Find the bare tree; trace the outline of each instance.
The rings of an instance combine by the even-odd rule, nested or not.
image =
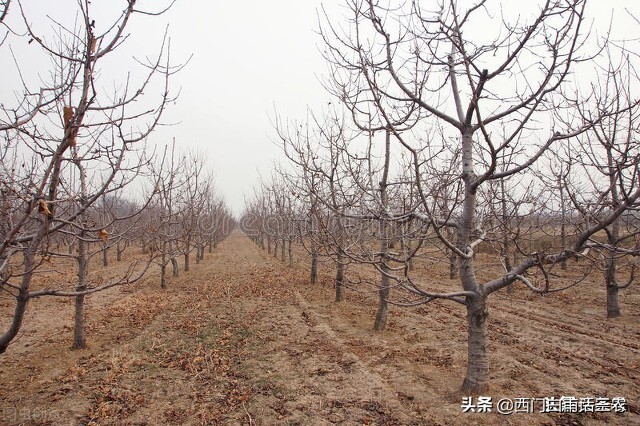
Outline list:
[[[158,124],[167,104],[174,100],[168,89],[169,77],[180,68],[170,66],[168,55],[168,40],[164,38],[154,59],[136,62],[146,73],[137,85],[126,76],[123,84],[112,93],[105,92],[99,76],[103,62],[117,60],[118,51],[127,37],[125,32],[134,14],[154,15],[161,12],[138,10],[135,1],[127,1],[116,21],[96,27],[89,0],[78,1],[78,20],[70,26],[53,20],[53,35],[45,38],[43,30],[31,26],[30,14],[36,13],[17,2],[31,49],[38,49],[52,65],[49,81],[36,90],[31,89],[29,81],[23,81],[23,98],[15,107],[3,103],[0,130],[4,134],[3,149],[9,162],[22,157],[25,168],[14,168],[2,160],[13,200],[19,204],[19,212],[4,233],[0,246],[0,264],[6,265],[21,256],[21,272],[4,273],[2,291],[15,299],[15,309],[9,325],[0,338],[0,353],[5,351],[20,329],[29,299],[46,295],[81,296],[140,278],[146,268],[131,267],[125,277],[109,282],[91,285],[79,282],[80,289],[54,284],[51,288],[31,289],[31,282],[44,260],[52,236],[64,230],[78,229],[80,238],[87,232],[100,232],[84,222],[90,208],[107,193],[125,186],[145,163],[144,142]],[[90,167],[95,173],[86,180],[86,192],[73,182],[74,169],[83,175]],[[160,93],[160,99],[150,105],[146,93]],[[77,208],[65,210],[62,206],[72,204]]]
[[[147,210],[147,225],[144,233],[154,236],[153,248],[158,251],[158,261],[160,265],[160,285],[162,289],[166,289],[167,277],[167,266],[171,263],[174,278],[179,275],[179,269],[176,257],[178,253],[179,227],[180,223],[179,218],[185,206],[179,205],[179,195],[186,183],[187,176],[181,172],[183,162],[176,158],[175,140],[169,151],[165,150],[163,158],[159,165],[153,167],[153,182],[157,196]]]
[[[296,174],[280,171],[294,197],[300,204],[300,216],[306,216],[306,220],[299,221],[303,247],[311,254],[311,284],[316,281],[320,250],[336,264],[336,273],[334,282],[336,303],[343,301],[345,293],[345,267],[350,261],[351,251],[346,249],[350,244],[350,237],[345,220],[346,212],[360,195],[359,185],[351,185],[352,190],[344,189],[350,186],[345,184],[354,174],[362,175],[342,166],[350,163],[341,157],[345,154],[344,145],[350,136],[346,134],[345,119],[333,109],[320,117],[309,111],[307,121],[301,124],[295,122],[285,123],[279,118],[276,122],[276,129],[286,157],[296,166]]]
[[[179,203],[183,206],[180,208],[181,214],[179,215],[180,227],[179,247],[184,259],[183,271],[190,271],[190,266],[191,254],[195,248],[197,253],[196,262],[198,262],[200,253],[198,245],[199,235],[198,221],[199,221],[203,212],[204,202],[212,192],[212,177],[205,168],[204,156],[194,152],[188,152],[183,155],[180,165],[182,169],[184,185],[180,193]]]
[[[563,176],[564,187],[570,185],[578,189],[568,193],[574,207],[584,220],[579,231],[589,226],[603,224],[602,229],[606,234],[606,240],[602,241],[594,236],[589,238],[602,269],[606,290],[606,311],[608,319],[621,315],[618,297],[619,291],[637,282],[636,271],[638,264],[636,257],[640,255],[640,245],[638,239],[640,232],[636,219],[639,206],[633,195],[640,186],[640,103],[632,94],[638,87],[639,78],[626,52],[607,50],[607,61],[604,77],[594,84],[594,94],[586,105],[580,105],[580,115],[583,120],[594,122],[594,126],[576,141],[582,148],[581,155],[568,161],[565,167],[567,171]],[[634,209],[609,221],[613,213],[621,209],[626,205]],[[603,117],[597,121],[594,117]],[[581,183],[573,182],[580,179]]]
[[[199,221],[199,233],[204,244],[208,247],[210,254],[216,246],[228,236],[231,231],[235,228],[236,224],[233,215],[223,199],[218,198],[213,191],[205,200],[204,214],[202,220]],[[201,255],[204,256],[204,248],[203,246]]]
[[[508,180],[523,175],[560,141],[574,138],[593,128],[615,109],[615,105],[589,117],[578,117],[574,106],[584,101],[568,96],[571,72],[583,62],[591,59],[583,45],[588,35],[583,29],[586,1],[547,2],[536,6],[528,23],[503,11],[501,22],[491,17],[491,2],[484,0],[469,4],[451,0],[439,2],[438,8],[415,1],[404,3],[350,0],[349,27],[345,29],[326,18],[321,29],[331,76],[327,85],[351,113],[356,126],[370,129],[371,117],[392,133],[395,148],[407,154],[412,168],[413,180],[420,201],[410,213],[385,212],[381,219],[402,221],[410,216],[430,227],[440,242],[457,257],[460,290],[449,292],[430,291],[427,283],[418,283],[405,268],[381,272],[416,299],[403,302],[408,305],[442,299],[461,303],[467,310],[468,350],[467,372],[462,387],[464,392],[484,392],[488,387],[488,295],[519,281],[540,294],[550,290],[546,270],[566,258],[576,256],[591,244],[590,237],[610,225],[639,200],[640,185],[626,193],[622,202],[602,215],[599,221],[584,228],[568,248],[554,252],[545,250],[527,253],[521,261],[493,279],[482,282],[477,278],[474,251],[485,240],[487,233],[480,216],[479,190],[494,181]],[[452,184],[461,186],[460,197],[443,209],[434,202],[439,180],[438,164],[452,164],[447,176],[452,176]],[[527,271],[540,271],[543,285],[537,286],[523,274]],[[486,24],[490,17],[496,32],[490,35]]]

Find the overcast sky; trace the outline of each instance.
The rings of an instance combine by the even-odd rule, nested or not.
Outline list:
[[[274,142],[273,126],[270,121],[276,110],[285,117],[303,117],[307,106],[314,106],[327,101],[329,97],[319,83],[318,77],[326,68],[318,50],[319,38],[316,33],[318,0],[267,0],[219,1],[179,0],[169,16],[172,47],[176,55],[194,53],[192,61],[177,79],[182,87],[182,94],[172,116],[181,120],[179,139],[189,146],[196,147],[205,152],[215,171],[218,187],[237,214],[242,212],[245,197],[250,195],[260,173],[268,177],[273,161],[280,153]],[[330,0],[322,2],[334,9],[339,0]],[[169,134],[176,133],[171,129],[167,129]]]
[[[260,172],[267,178],[274,160],[282,156],[274,142],[274,132],[270,119],[276,111],[285,117],[296,119],[304,118],[306,107],[317,108],[331,99],[319,83],[319,76],[326,74],[326,67],[319,53],[320,39],[316,32],[318,27],[317,14],[321,2],[336,21],[344,14],[343,0],[257,0],[223,1],[178,0],[170,12],[158,18],[138,17],[128,29],[133,34],[126,47],[134,53],[141,51],[154,52],[148,48],[159,45],[159,38],[168,22],[174,63],[180,62],[193,55],[191,62],[172,82],[173,88],[182,90],[177,104],[171,106],[164,121],[180,123],[160,130],[151,138],[157,143],[167,143],[175,136],[178,146],[195,149],[203,153],[214,170],[217,187],[237,215],[242,212],[245,196],[250,196]],[[601,26],[607,24],[612,8],[622,17],[626,6],[640,17],[640,2],[620,0],[592,0],[589,7],[591,17],[595,17]],[[53,7],[58,15],[67,8],[75,10],[75,0],[24,0],[25,8]],[[618,37],[634,38],[640,35],[637,23],[628,20],[615,30]],[[101,24],[100,7],[111,7],[125,0],[94,0],[97,25]],[[163,3],[157,0],[139,0],[140,7]],[[508,1],[507,5],[518,5],[517,1]],[[50,27],[51,23],[37,22]]]
[[[327,71],[318,49],[321,43],[317,33],[319,0],[258,0],[222,1],[179,0],[170,15],[172,42],[176,54],[194,53],[194,57],[187,69],[177,78],[183,90],[179,104],[174,110],[182,122],[178,138],[188,145],[205,150],[217,176],[217,185],[236,213],[240,213],[243,206],[243,197],[250,194],[260,172],[268,176],[274,159],[280,157],[280,152],[272,142],[274,134],[269,118],[275,108],[285,117],[296,119],[304,118],[306,106],[317,108],[328,101],[329,97],[319,83],[318,77]],[[601,25],[607,24],[611,9],[615,6],[617,15],[622,15],[625,7],[638,8],[637,1],[607,0],[595,0],[589,5],[591,16],[598,17]],[[338,19],[345,13],[342,0],[325,0],[321,2],[330,14]],[[621,36],[633,38],[640,35],[637,24],[620,29]],[[515,0],[505,4],[518,5]]]

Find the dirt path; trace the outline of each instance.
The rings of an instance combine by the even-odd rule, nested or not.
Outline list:
[[[464,313],[456,306],[441,303],[414,310],[392,310],[388,331],[377,335],[370,331],[376,306],[357,294],[350,294],[348,303],[334,304],[328,274],[322,277],[320,286],[307,286],[305,264],[288,268],[256,247],[239,232],[235,232],[203,261],[169,283],[168,291],[160,292],[156,273],[135,289],[120,289],[90,298],[88,337],[90,349],[70,351],[72,301],[40,300],[34,303],[25,334],[0,360],[0,412],[2,424],[128,424],[132,425],[189,424],[415,425],[518,424],[640,424],[637,408],[640,384],[637,309],[614,326],[587,322],[578,314],[564,315],[552,304],[498,299],[491,319],[492,397],[592,396],[625,396],[635,411],[623,416],[600,414],[551,416],[537,413],[508,416],[462,413],[459,389],[465,366]]]

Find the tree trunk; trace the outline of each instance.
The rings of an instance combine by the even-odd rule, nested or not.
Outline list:
[[[285,261],[286,247],[286,240],[283,238],[281,241],[281,260],[284,264]]]
[[[315,245],[312,246],[311,258],[311,262],[310,281],[311,284],[315,284],[317,282],[318,268],[318,254]]]
[[[335,302],[342,302],[344,299],[344,256],[342,252],[338,251],[337,257],[337,261],[335,283]]]
[[[378,311],[377,311],[373,329],[377,332],[385,330],[387,321],[388,311],[388,301],[390,290],[389,281],[389,277],[385,274],[388,272],[388,268],[383,264],[381,267],[382,271],[380,284],[379,295]]]
[[[108,254],[108,246],[109,245],[105,244],[102,250],[103,266],[106,267],[109,265]]]
[[[292,243],[292,239],[289,239],[288,244],[288,248],[289,266],[291,267],[293,266],[293,262]]]
[[[607,303],[607,318],[613,318],[621,316],[621,311],[619,306],[618,297],[619,289],[616,283],[615,282],[611,283],[607,283],[606,291]]]
[[[118,262],[122,261],[122,254],[123,250],[121,247],[121,243],[119,240],[116,245],[116,259]]]
[[[383,331],[386,327],[388,311],[388,301],[390,290],[390,280],[388,274],[389,271],[387,266],[390,244],[390,226],[386,213],[388,205],[388,196],[387,192],[389,165],[390,161],[390,143],[391,135],[388,129],[385,136],[385,160],[382,178],[380,182],[380,192],[381,218],[379,222],[380,228],[380,262],[381,278],[379,292],[379,303],[373,329],[377,332]]]
[[[0,336],[0,354],[4,353],[13,339],[18,333],[21,327],[28,302],[28,286],[31,280],[32,272],[27,272],[22,279],[22,284],[16,297],[16,303],[11,324],[8,330]],[[26,281],[27,286],[24,285]]]
[[[173,277],[179,277],[179,266],[176,258],[174,257],[176,256],[171,256],[170,260],[172,265],[172,273]]]
[[[10,326],[8,330],[0,335],[0,354],[4,353],[12,341],[17,335],[21,327],[24,317],[29,299],[29,290],[31,282],[36,265],[35,258],[37,249],[39,248],[42,241],[47,234],[49,229],[48,221],[45,221],[41,226],[33,239],[29,244],[28,248],[24,251],[23,258],[23,264],[22,269],[24,273],[22,276],[21,282],[16,299],[16,304]]]
[[[161,280],[160,278],[161,289],[165,290],[167,286],[166,283],[167,280],[166,277],[167,263],[164,262],[164,260],[161,264]]]
[[[311,208],[309,213],[310,225],[310,244],[311,260],[310,283],[314,285],[317,281],[318,267],[318,248],[316,239],[317,235],[317,231],[316,202],[315,198],[312,194],[311,201]]]
[[[84,332],[84,307],[85,295],[79,295],[75,297],[75,309],[74,332],[74,338],[73,342],[72,349],[82,349],[86,348],[86,340]],[[79,285],[76,290],[83,290]]]
[[[161,289],[166,289],[166,273],[167,265],[168,263],[166,258],[167,256],[163,250],[163,252],[161,258],[161,277],[160,279]]]
[[[85,295],[77,295],[75,298],[74,336],[72,348],[75,349],[82,349],[86,348],[86,340],[84,332],[84,309]],[[81,232],[78,241],[78,254],[77,258],[78,266],[78,284],[76,288],[77,291],[83,291],[87,289],[88,271],[88,267],[86,242],[83,240],[84,236],[84,232]]]
[[[50,230],[49,220],[46,216],[33,238],[28,244],[27,248],[24,252],[22,269],[24,273],[22,276],[21,283],[16,296],[16,304],[12,320],[8,330],[0,335],[0,354],[4,353],[13,339],[17,336],[22,324],[29,298],[29,290],[31,282],[36,265],[35,259],[36,253],[41,243]],[[48,200],[56,200],[59,186],[61,167],[64,151],[57,150],[51,163],[52,168],[48,186]],[[54,216],[55,206],[51,206],[51,216]],[[65,141],[60,147],[65,147]]]
[[[189,271],[190,267],[190,237],[187,239],[185,243],[184,260],[184,270],[185,272]]]
[[[619,289],[616,278],[617,262],[615,253],[609,250],[605,255],[604,276],[606,288],[606,300],[607,318],[613,318],[621,316],[621,311],[619,306],[618,297]],[[618,224],[615,222],[608,243],[614,246],[617,244]]]
[[[448,259],[449,257],[449,275],[450,279],[455,279],[457,276],[457,257],[455,253],[451,250],[450,249]]]
[[[560,226],[561,236],[561,249],[565,250],[567,246],[566,225],[566,214],[565,195],[564,193],[565,189],[562,180],[562,176],[558,176],[558,186],[560,198],[561,216],[561,222]],[[561,270],[565,271],[567,268],[567,263],[565,257],[561,261]]]
[[[468,328],[468,350],[467,371],[462,387],[462,391],[468,394],[476,394],[486,392],[488,388],[487,335],[487,317],[486,296],[476,277],[471,245],[473,231],[475,227],[477,195],[474,184],[476,177],[473,167],[473,134],[469,131],[464,131],[461,136],[464,189],[464,200],[462,206],[462,212],[457,229],[457,248],[465,255],[459,257],[459,273],[462,286],[465,291],[472,292],[474,296],[466,296]]]
[[[607,318],[613,318],[621,316],[621,311],[619,306],[618,297],[619,289],[617,279],[617,257],[614,251],[609,250],[605,252],[605,263],[604,274],[606,289]],[[620,219],[617,219],[612,222],[607,234],[607,241],[610,246],[617,247],[620,243]],[[617,186],[616,173],[610,173],[609,177],[611,184],[611,209],[617,209],[620,205],[620,198]],[[611,156],[608,152],[610,169],[612,163]]]
[[[468,351],[467,372],[461,390],[467,394],[480,394],[488,391],[488,370],[487,347],[488,340],[487,327],[488,310],[486,306],[486,299],[484,295],[480,295],[473,297],[467,297],[466,303],[467,307],[468,335]]]

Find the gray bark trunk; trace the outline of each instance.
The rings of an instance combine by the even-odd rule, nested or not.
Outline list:
[[[172,273],[173,277],[179,277],[179,267],[177,259],[176,260],[175,256],[172,256],[170,260],[172,265]]]
[[[473,146],[472,133],[465,130],[462,134],[462,151],[464,191],[464,198],[461,218],[458,229],[457,248],[467,256],[459,257],[459,269],[460,279],[464,290],[475,293],[475,295],[466,297],[468,328],[468,348],[467,371],[462,387],[463,392],[470,394],[476,394],[486,392],[488,388],[487,335],[487,315],[486,298],[477,279],[475,273],[473,256],[469,256],[471,252],[471,240],[475,222],[477,197],[474,184],[476,177],[473,165]]]
[[[103,266],[105,267],[109,266],[108,254],[108,250],[109,250],[107,245],[106,243],[102,250]]]
[[[314,285],[317,281],[318,267],[318,249],[316,239],[317,235],[316,210],[316,201],[314,196],[311,197],[310,222],[310,244],[311,260],[310,283]]]
[[[190,270],[190,237],[187,239],[185,243],[184,262],[184,271],[186,272]]]
[[[72,349],[82,349],[86,348],[86,340],[84,330],[84,319],[85,295],[77,295],[75,298],[74,334]],[[83,240],[84,236],[84,232],[81,232],[78,241],[78,254],[77,258],[78,268],[78,284],[76,288],[77,291],[83,291],[87,289],[88,279],[88,263],[86,242]]]
[[[468,359],[466,375],[462,387],[462,391],[468,394],[478,394],[488,391],[488,368],[487,345],[488,340],[487,335],[487,323],[488,311],[486,305],[486,300],[484,296],[480,295],[474,298],[468,297],[467,301],[468,341]]]
[[[380,231],[380,260],[381,278],[379,292],[379,298],[378,309],[373,328],[375,332],[383,331],[386,327],[388,312],[388,302],[390,290],[390,282],[387,265],[390,242],[390,226],[387,218],[388,196],[387,191],[388,177],[390,158],[390,143],[391,135],[388,129],[385,136],[385,160],[382,178],[380,182],[380,198],[381,208]]]
[[[160,279],[161,289],[166,289],[166,273],[168,261],[167,260],[167,254],[166,256],[164,249],[161,258],[161,275]]]
[[[564,191],[561,181],[559,186],[560,190],[560,194],[561,214],[561,249],[565,250],[567,246],[566,227],[566,211]],[[567,263],[565,258],[561,262],[561,270],[567,270]]]
[[[383,265],[381,267],[382,271],[380,284],[378,309],[377,311],[373,329],[377,332],[385,330],[388,316],[388,300],[390,292],[389,278],[386,274],[389,268]],[[388,244],[382,242],[383,250],[388,250]]]
[[[408,268],[409,272],[414,270],[414,265],[413,260],[411,256],[412,248],[412,242],[410,238],[402,238],[401,240],[402,250],[404,254],[405,252],[405,257],[407,260]]]
[[[342,251],[338,251],[337,257],[337,261],[335,283],[335,301],[340,302],[344,301],[344,255]]]
[[[315,250],[315,246],[316,245],[312,246],[311,261],[310,282],[311,284],[315,284],[317,282],[318,268],[318,254],[316,248]]]
[[[615,282],[613,283],[607,283],[606,292],[607,301],[606,299],[607,306],[607,318],[613,318],[618,317],[622,315],[618,300],[619,289]]]
[[[621,312],[618,299],[619,287],[616,279],[617,263],[616,254],[612,251],[607,251],[605,254],[605,263],[604,274],[606,289],[606,298],[607,318],[613,318],[621,316]],[[617,246],[619,237],[619,221],[617,220],[611,225],[611,229],[608,238],[608,243],[613,247]]]
[[[22,278],[21,283],[16,300],[13,316],[10,327],[4,334],[0,335],[0,354],[4,353],[13,339],[16,337],[21,327],[29,300],[28,294],[30,283],[32,278],[35,265],[35,252],[39,244],[46,232],[46,227],[43,226],[36,237],[31,243],[30,247],[26,250],[23,257],[24,261],[24,268],[25,273]]]
[[[617,264],[616,253],[608,250],[605,254],[605,268],[604,272],[605,276],[607,313],[607,318],[613,318],[621,316],[621,311],[619,306],[618,297],[619,289],[616,277],[617,275]],[[607,154],[609,169],[610,169],[609,176],[611,187],[611,209],[617,209],[620,205],[620,199],[616,180],[618,175],[611,153],[610,147]],[[619,243],[620,231],[620,219],[616,219],[610,226],[608,234],[608,243],[613,247],[617,247]]]

